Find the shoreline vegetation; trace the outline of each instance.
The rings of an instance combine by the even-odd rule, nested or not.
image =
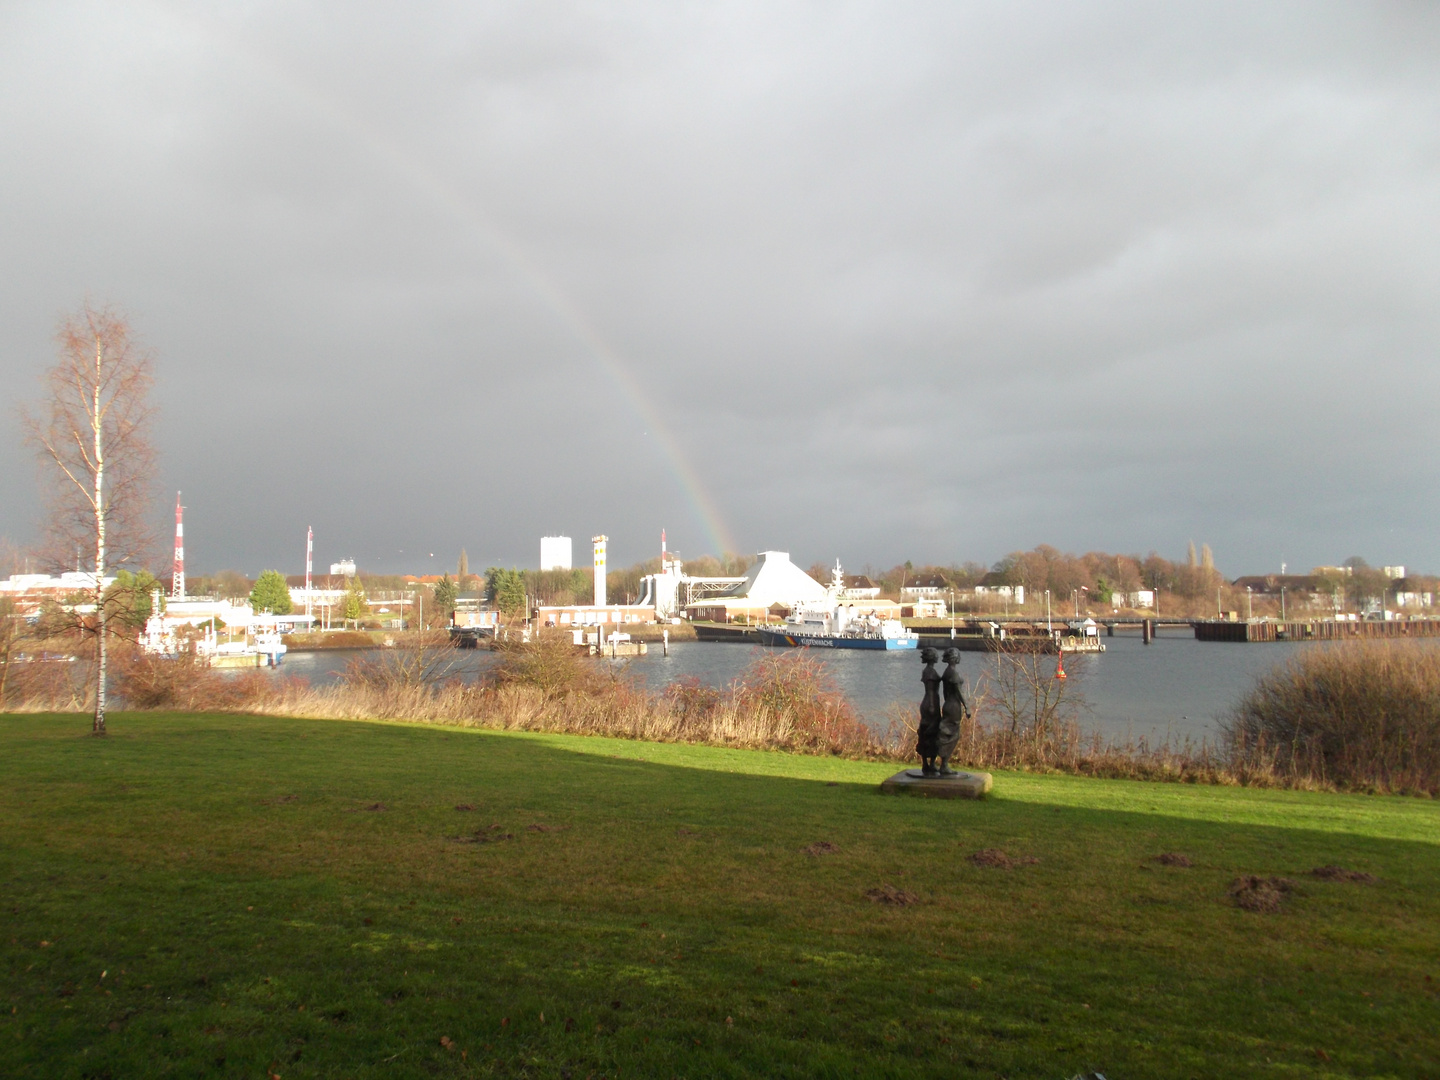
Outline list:
[[[874,727],[865,723],[836,687],[822,659],[804,650],[759,653],[738,680],[721,689],[686,678],[655,693],[578,653],[562,631],[530,643],[501,643],[499,664],[479,680],[461,680],[455,670],[456,653],[443,633],[416,635],[395,648],[355,656],[335,685],[314,688],[302,679],[255,672],[222,675],[188,658],[158,659],[134,651],[118,659],[114,690],[129,709],[249,713],[322,719],[372,719],[445,726],[616,737],[642,741],[774,750],[913,764],[917,707],[896,703]],[[953,761],[960,768],[1048,772],[1154,781],[1436,796],[1440,791],[1440,652],[1404,642],[1359,642],[1306,650],[1262,677],[1231,711],[1218,743],[1120,741],[1084,729],[1083,658],[1067,661],[1068,680],[1053,678],[1053,660],[1031,654],[996,654],[975,687],[975,716],[965,723]],[[0,702],[10,712],[81,712],[93,709],[93,692],[68,664],[47,662],[5,672]]]

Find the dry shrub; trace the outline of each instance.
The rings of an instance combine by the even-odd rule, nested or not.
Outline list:
[[[664,700],[680,719],[682,723],[706,716],[719,707],[724,697],[723,692],[718,688],[704,684],[695,676],[685,676],[667,686],[663,693]]]
[[[352,663],[337,685],[317,690],[287,688],[263,704],[267,713],[335,718],[384,718],[501,729],[591,734],[654,741],[674,741],[890,758],[894,755],[867,728],[832,683],[822,662],[809,656],[762,653],[731,687],[719,691],[687,680],[656,695],[621,675],[606,661],[589,657],[561,633],[503,647],[500,663],[482,679],[467,683],[443,673],[442,649],[431,648],[429,659],[404,656],[409,645],[379,658]]]
[[[407,640],[403,646],[374,652],[351,660],[346,666],[344,683],[385,691],[433,687],[452,677],[455,669],[454,648],[445,632],[422,632]]]
[[[996,730],[1005,732],[1018,747],[1028,743],[1043,755],[1048,744],[1064,740],[1065,733],[1078,727],[1078,718],[1089,707],[1083,692],[1088,657],[1072,654],[1064,678],[1057,677],[1062,659],[1053,654],[1025,651],[1006,651],[993,654],[973,689],[975,714],[985,709],[997,718]]]
[[[574,694],[590,696],[602,691],[610,681],[588,656],[583,646],[575,646],[568,635],[557,633],[541,633],[536,641],[528,643],[506,643],[502,649],[503,658],[491,674],[492,681],[498,686],[523,686],[536,688],[548,702]]]
[[[7,710],[21,712],[89,712],[94,710],[95,690],[91,664],[87,659],[42,659],[12,660],[6,664],[3,707]]]
[[[804,749],[836,753],[872,751],[875,743],[874,736],[836,686],[824,662],[806,650],[758,651],[744,674],[731,689],[729,705],[739,713],[763,721],[768,718],[777,731],[785,731],[789,745]]]
[[[1440,649],[1413,642],[1366,641],[1307,648],[1259,680],[1241,700],[1223,728],[1232,768],[1243,777],[1270,774],[1292,781],[1363,790],[1440,794]]]
[[[189,709],[198,700],[213,700],[214,687],[210,685],[217,678],[208,666],[190,654],[170,659],[144,654],[134,654],[125,658],[116,657],[114,692],[134,709]],[[213,691],[202,699],[203,690]]]
[[[225,675],[189,654],[171,658],[153,656],[133,647],[115,658],[113,691],[127,708],[147,710],[215,711],[234,711],[258,707],[291,689],[305,686],[304,680],[294,679],[277,680],[259,669]]]

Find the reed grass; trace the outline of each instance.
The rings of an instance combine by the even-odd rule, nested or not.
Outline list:
[[[1241,775],[1265,775],[1339,788],[1434,795],[1440,792],[1440,651],[1414,642],[1357,641],[1306,650],[1259,679],[1238,704],[1223,728],[1231,768]]]

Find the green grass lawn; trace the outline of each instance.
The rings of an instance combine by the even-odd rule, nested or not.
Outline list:
[[[1430,801],[998,774],[993,798],[979,804],[878,796],[876,785],[894,766],[748,751],[375,724],[223,716],[113,715],[109,739],[90,739],[86,717],[0,716],[0,908],[4,917],[0,1076],[284,1076],[988,1076],[1067,1078],[1092,1069],[1109,1077],[1440,1076],[1440,806]],[[1286,875],[1299,885],[1278,914],[1236,908],[1226,888],[1238,874]],[[976,866],[966,857],[988,847],[1039,860],[1010,870]],[[1307,871],[1328,863],[1374,874],[1372,884],[1318,881]],[[879,905],[865,894],[886,885],[918,895],[911,906]],[[1189,856],[1188,870],[1154,862],[1163,851]],[[822,840],[837,849],[817,857],[801,850]]]

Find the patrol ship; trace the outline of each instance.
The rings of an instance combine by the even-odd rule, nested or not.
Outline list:
[[[843,573],[837,559],[826,600],[822,606],[810,605],[798,606],[778,627],[762,626],[756,629],[761,644],[766,646],[859,649],[892,651],[916,649],[920,638],[904,627],[899,619],[882,619],[872,611],[857,611],[853,605],[839,602],[843,588]]]

